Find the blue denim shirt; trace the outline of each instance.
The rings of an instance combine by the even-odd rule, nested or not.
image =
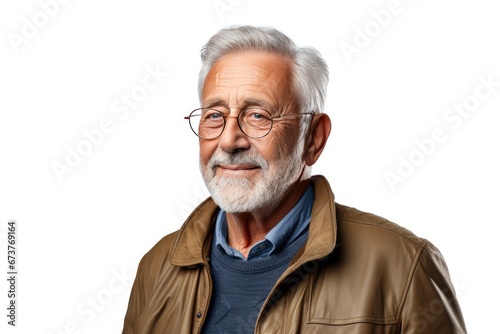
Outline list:
[[[265,238],[252,246],[248,254],[247,261],[251,261],[253,259],[262,258],[277,252],[286,247],[305,233],[308,233],[308,228],[311,218],[312,207],[314,200],[314,191],[312,183],[291,211],[267,234]],[[216,245],[225,251],[228,255],[245,260],[241,252],[231,247],[227,242],[227,236],[228,230],[226,217],[226,213],[221,210],[218,214],[215,229],[215,241]]]

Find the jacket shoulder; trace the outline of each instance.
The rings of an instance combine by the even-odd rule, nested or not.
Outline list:
[[[395,245],[391,242],[401,243],[418,248],[423,247],[428,241],[419,237],[409,230],[397,224],[377,215],[359,210],[355,208],[336,203],[336,216],[340,236],[345,236],[346,232],[350,237],[362,239],[363,242],[383,244],[393,247]]]
[[[152,256],[165,253],[165,252],[169,252],[175,241],[179,233],[179,229],[175,231],[166,235],[157,242],[145,255],[145,257],[148,256]]]
[[[310,290],[306,300],[309,324],[343,327],[346,333],[356,332],[371,333],[379,332],[430,333],[465,333],[463,321],[444,260],[438,249],[428,241],[417,236],[407,229],[379,216],[335,203],[335,210],[337,226],[337,236],[335,249],[310,277]],[[438,311],[432,315],[432,324],[423,319],[423,313],[428,311],[430,305]]]
[[[156,277],[159,271],[166,266],[169,266],[169,257],[173,246],[177,238],[179,231],[178,230],[165,236],[156,243],[142,258],[140,264],[140,268],[144,276],[149,278]]]

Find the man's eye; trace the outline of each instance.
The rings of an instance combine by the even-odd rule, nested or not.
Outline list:
[[[222,116],[219,112],[213,111],[207,111],[204,116],[203,118],[206,120],[215,121],[213,120],[218,120],[222,118]]]
[[[247,110],[246,113],[245,118],[249,120],[250,121],[258,121],[269,120],[269,115],[266,115],[264,111],[249,109],[251,110]]]
[[[255,120],[261,119],[265,117],[260,113],[256,112],[252,112],[250,116],[255,119],[257,119]]]
[[[207,116],[211,119],[218,119],[222,117],[221,114],[217,113],[212,113]]]

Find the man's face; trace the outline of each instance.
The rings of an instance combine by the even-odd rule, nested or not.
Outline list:
[[[227,212],[249,212],[262,209],[274,209],[290,186],[297,181],[304,166],[302,159],[303,143],[298,144],[300,125],[300,117],[288,118],[274,122],[271,132],[263,138],[248,138],[238,126],[236,117],[241,110],[250,107],[261,107],[274,116],[298,113],[296,100],[292,92],[292,75],[288,61],[279,55],[257,52],[243,52],[224,56],[216,62],[207,76],[202,95],[202,106],[218,109],[227,116],[225,129],[220,137],[210,140],[200,139],[200,168],[205,182],[216,203]]]

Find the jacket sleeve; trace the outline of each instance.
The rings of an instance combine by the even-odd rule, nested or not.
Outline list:
[[[436,247],[427,241],[415,266],[413,274],[408,283],[408,291],[402,307],[401,322],[401,333],[409,334],[426,333],[455,334],[465,334],[466,330],[463,318],[449,274],[447,267],[442,255]]]
[[[123,329],[122,334],[137,334],[136,329],[138,320],[141,314],[144,303],[144,294],[140,288],[144,286],[142,283],[142,276],[143,259],[139,264],[135,280],[132,288],[127,311],[125,316]]]

